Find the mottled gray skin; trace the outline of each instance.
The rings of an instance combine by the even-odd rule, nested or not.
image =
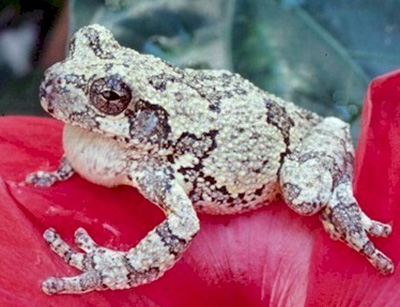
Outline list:
[[[391,273],[394,269],[391,260],[373,246],[367,235],[386,236],[391,232],[390,226],[369,219],[360,209],[353,195],[351,183],[353,174],[353,150],[347,124],[335,118],[324,119],[259,89],[239,75],[226,71],[179,69],[151,55],[142,55],[133,50],[119,46],[109,31],[97,24],[80,29],[71,40],[68,57],[47,70],[41,86],[41,102],[44,109],[54,117],[65,122],[63,141],[65,154],[59,169],[49,173],[39,172],[28,176],[26,181],[39,186],[49,186],[57,181],[68,179],[75,171],[88,180],[105,186],[128,185],[138,188],[141,193],[165,212],[166,220],[149,233],[138,245],[127,252],[114,251],[97,246],[82,228],[76,231],[76,244],[86,253],[74,252],[52,228],[43,234],[50,247],[68,263],[84,271],[82,275],[70,278],[50,278],[43,283],[45,293],[80,293],[96,290],[129,288],[155,280],[176,262],[200,228],[196,211],[212,214],[233,214],[256,208],[281,198],[295,211],[303,215],[320,214],[324,227],[333,238],[340,239],[364,255],[381,273]]]

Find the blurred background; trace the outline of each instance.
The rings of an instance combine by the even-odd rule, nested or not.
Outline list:
[[[176,65],[195,68],[225,68],[239,73],[260,87],[304,107],[323,115],[335,115],[351,123],[353,137],[357,138],[364,95],[369,81],[376,76],[400,68],[400,0],[337,0],[333,1],[303,0],[75,0],[68,1],[57,0],[26,1],[0,0],[0,115],[23,114],[45,116],[39,105],[38,89],[44,69],[65,56],[68,37],[81,27],[88,24],[99,23],[109,28],[121,44],[145,53],[152,53]]]

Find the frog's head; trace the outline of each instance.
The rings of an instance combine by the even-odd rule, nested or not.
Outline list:
[[[41,103],[44,109],[54,117],[64,122],[87,130],[112,136],[127,140],[133,140],[138,133],[141,138],[151,136],[159,130],[159,125],[166,120],[166,115],[154,100],[159,94],[154,86],[149,85],[152,76],[156,76],[174,70],[170,65],[151,55],[142,55],[131,49],[121,47],[114,38],[110,31],[99,25],[92,25],[80,29],[71,39],[67,58],[63,61],[55,64],[47,70],[40,88]],[[139,123],[142,127],[137,127]]]

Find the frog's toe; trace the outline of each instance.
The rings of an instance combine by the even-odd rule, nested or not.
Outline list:
[[[372,236],[379,237],[388,237],[392,231],[392,229],[391,225],[373,220],[369,218],[364,214],[363,213],[362,220],[362,221],[364,228],[367,232],[369,234]]]
[[[88,292],[94,290],[100,290],[99,286],[101,283],[101,277],[98,271],[91,270],[80,275],[73,277],[69,277],[59,278],[51,277],[45,280],[42,284],[42,288],[43,292],[49,295],[60,293],[83,293]]]
[[[86,263],[88,263],[86,254],[74,251],[60,236],[55,229],[49,228],[44,232],[43,236],[45,240],[49,245],[53,252],[63,259],[66,263],[83,271]]]
[[[29,174],[26,177],[24,181],[26,184],[38,187],[48,187],[52,186],[55,182],[56,181],[56,177],[51,172],[47,172],[39,171],[38,172]]]

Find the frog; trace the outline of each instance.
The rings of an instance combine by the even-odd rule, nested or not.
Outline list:
[[[59,167],[52,171],[38,171],[27,175],[25,182],[40,187],[47,187],[69,179],[76,173],[90,182],[107,187],[126,185],[133,187],[165,213],[165,219],[145,236],[138,244],[127,251],[112,250],[96,243],[84,228],[78,228],[75,233],[75,242],[79,252],[65,242],[54,228],[47,229],[43,235],[50,248],[69,265],[78,269],[83,273],[72,277],[48,277],[42,284],[42,289],[46,294],[69,293],[77,294],[97,290],[127,289],[155,281],[178,261],[200,230],[199,213],[218,215],[240,214],[281,200],[292,210],[302,216],[319,215],[323,227],[332,239],[340,240],[362,255],[382,274],[391,274],[394,269],[393,261],[373,245],[370,236],[387,237],[392,230],[390,225],[369,218],[362,210],[353,193],[354,150],[349,130],[349,124],[335,117],[323,117],[265,91],[239,75],[228,70],[196,69],[177,67],[153,55],[141,53],[120,45],[109,30],[100,25],[94,24],[79,29],[71,39],[66,58],[47,69],[40,87],[40,101],[44,110],[54,118],[63,122],[63,154]]]

